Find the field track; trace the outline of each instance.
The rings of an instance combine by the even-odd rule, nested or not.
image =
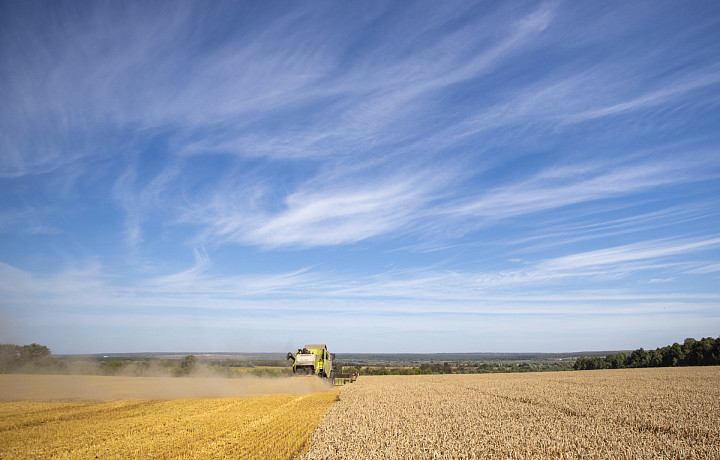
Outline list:
[[[686,368],[636,369],[513,374],[361,377],[355,384],[344,387],[340,394],[340,401],[333,406],[311,437],[310,448],[303,459],[499,458],[696,459],[720,459],[720,367]]]

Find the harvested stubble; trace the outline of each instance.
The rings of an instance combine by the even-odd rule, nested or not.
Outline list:
[[[365,377],[341,390],[339,402],[332,407],[311,437],[311,444],[303,459],[410,458],[680,458],[720,459],[720,367],[701,368],[673,368],[518,374]]]
[[[305,395],[278,395],[232,398],[169,400],[127,400],[100,402],[52,402],[20,401],[0,403],[0,458],[261,458],[274,459],[291,458],[301,451],[309,434],[318,423],[327,409],[337,399],[337,392],[332,391]]]

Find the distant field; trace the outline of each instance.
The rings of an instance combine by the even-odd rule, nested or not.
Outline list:
[[[340,394],[340,401],[331,408],[311,438],[311,446],[304,459],[403,458],[649,458],[685,458],[720,459],[720,367],[694,367],[512,374],[361,377],[355,384],[344,387]]]
[[[288,379],[280,382],[286,387],[272,386],[279,381],[255,379],[252,385],[242,379],[215,379],[0,375],[0,385],[6,400],[0,403],[0,458],[7,458],[247,458],[290,459],[301,451],[308,436],[337,397],[337,390],[309,379]],[[260,396],[189,399],[134,399],[140,396],[181,398],[187,395],[233,393],[271,393],[290,390],[294,387],[307,394],[276,394]],[[97,400],[82,400],[99,396],[123,399]],[[25,400],[30,397],[49,399],[45,401]],[[51,400],[71,398],[76,401]],[[7,392],[17,390],[13,397]]]

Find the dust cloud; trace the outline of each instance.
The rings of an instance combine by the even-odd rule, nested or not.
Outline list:
[[[253,377],[233,378],[205,377],[137,377],[113,376],[12,374],[0,375],[0,400],[81,400],[158,399],[214,398],[277,394],[306,394],[332,390],[332,384],[315,377],[262,378]]]

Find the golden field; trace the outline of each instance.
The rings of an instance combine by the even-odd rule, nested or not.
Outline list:
[[[332,406],[312,436],[305,459],[495,458],[700,459],[720,459],[720,367],[685,368],[636,369],[509,374],[362,377],[355,383],[342,388],[339,402]]]
[[[314,379],[219,379],[0,375],[0,439],[0,458],[278,458],[331,459],[479,458],[720,459],[720,367],[704,367],[506,374],[365,377],[336,391]],[[260,393],[287,392],[292,388],[303,394],[256,394]]]
[[[190,394],[241,392],[248,393],[288,386],[312,388],[317,382],[295,379],[247,382],[195,379],[152,379],[148,381],[131,377],[41,376],[2,375],[0,379],[0,395],[6,400],[0,402],[0,458],[260,458],[273,459],[292,458],[304,448],[307,437],[337,398],[337,393],[324,384],[317,387],[325,391],[303,394],[283,394],[237,397],[177,399],[128,399],[97,401],[77,400],[71,401],[37,401],[19,400],[21,395],[39,397],[38,391],[45,389],[44,397],[66,397],[121,395],[125,397],[152,394],[156,397],[185,397]],[[73,382],[78,383],[75,390],[69,385]],[[163,383],[169,385],[162,394]],[[20,392],[23,382],[28,386]],[[59,385],[51,389],[54,380]]]

